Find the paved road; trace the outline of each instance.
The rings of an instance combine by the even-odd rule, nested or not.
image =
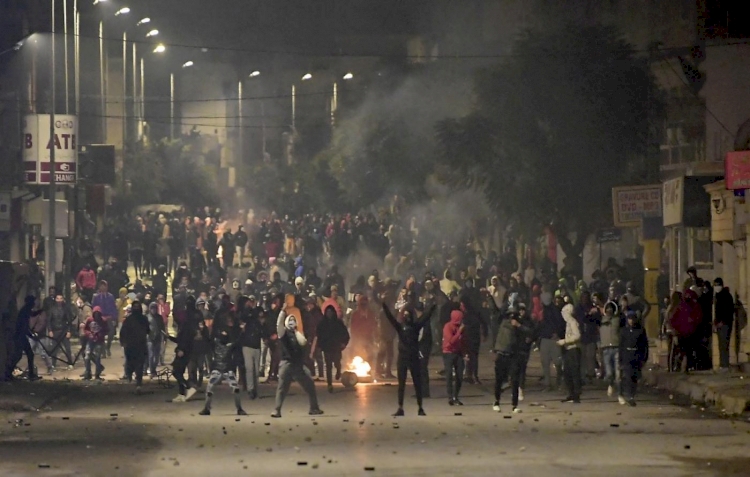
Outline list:
[[[466,385],[463,395],[464,407],[448,407],[442,381],[432,380],[432,398],[425,402],[427,417],[417,417],[413,398],[406,404],[407,417],[394,419],[396,386],[387,384],[359,385],[351,391],[339,386],[331,396],[322,385],[317,386],[324,415],[313,419],[308,416],[306,396],[297,386],[285,404],[283,419],[270,419],[275,386],[263,385],[258,401],[243,403],[250,415],[239,419],[234,413],[231,395],[225,386],[217,389],[213,415],[205,418],[197,414],[203,403],[199,400],[181,404],[167,402],[176,392],[149,382],[144,395],[136,396],[133,386],[112,381],[86,387],[80,382],[42,381],[0,386],[0,403],[4,402],[8,418],[0,422],[0,476],[145,475],[291,475],[530,476],[548,475],[645,476],[750,475],[750,424],[744,419],[728,420],[674,404],[668,397],[652,393],[643,394],[636,408],[620,406],[599,387],[586,388],[581,405],[559,403],[562,394],[539,392],[532,368],[522,414],[511,414],[506,400],[500,413],[492,412],[490,359],[484,357],[485,385]],[[7,412],[14,402],[17,407],[26,402],[42,408],[40,412]],[[118,370],[120,361],[116,357],[105,362],[111,370]]]

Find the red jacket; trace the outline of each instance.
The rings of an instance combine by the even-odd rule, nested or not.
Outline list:
[[[94,308],[92,313],[99,316],[100,320],[98,322],[94,316],[87,318],[84,327],[84,335],[88,341],[99,344],[104,343],[104,341],[108,331],[108,322],[101,317],[101,310],[98,306]]]
[[[463,313],[458,310],[451,311],[451,313],[449,322],[445,324],[443,329],[442,352],[445,354],[462,354],[464,349],[463,342],[463,333],[460,328],[463,320]]]
[[[351,315],[351,336],[353,341],[374,342],[377,331],[377,316],[369,309],[366,303],[364,305],[360,305]]]
[[[94,271],[90,269],[89,270],[83,269],[79,271],[79,272],[76,278],[76,283],[80,289],[88,290],[92,290],[96,288],[96,275]]]
[[[703,319],[701,306],[697,301],[697,294],[691,290],[686,290],[683,295],[683,300],[674,314],[671,319],[671,325],[678,337],[688,337],[694,334]]]

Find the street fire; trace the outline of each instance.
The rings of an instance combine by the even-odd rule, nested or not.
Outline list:
[[[371,365],[359,356],[355,356],[349,366],[349,370],[355,373],[359,378],[366,377],[370,377]]]

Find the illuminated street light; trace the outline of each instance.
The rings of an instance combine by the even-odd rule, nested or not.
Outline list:
[[[142,19],[137,23],[137,27],[138,26],[145,24],[150,23],[151,19],[148,17],[146,17]]]
[[[147,33],[146,36],[147,37],[151,37],[156,36],[159,34],[159,30],[155,29],[153,29]]]
[[[118,15],[126,14],[130,13],[130,8],[128,7],[124,7],[120,9],[115,13],[115,16],[120,16]]]
[[[182,68],[185,68],[190,67],[194,65],[194,62],[192,61],[186,61],[182,66]]]
[[[353,79],[353,75],[350,71],[343,76],[344,81],[345,80],[348,80]]]
[[[94,0],[93,4],[96,5],[100,3],[104,3],[108,0]]]
[[[249,74],[249,77],[256,77],[260,75],[260,71],[256,70]]]
[[[161,53],[165,52],[166,48],[163,44],[158,44],[153,51],[155,53]]]
[[[307,73],[301,78],[303,81],[310,80],[312,78],[312,74],[311,73]]]

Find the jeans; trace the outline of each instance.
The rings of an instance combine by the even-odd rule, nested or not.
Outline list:
[[[619,393],[620,377],[619,354],[619,349],[616,347],[606,347],[602,349],[602,355],[603,365],[605,372],[605,379],[608,385],[618,388],[618,395]]]
[[[70,339],[66,337],[66,332],[54,332],[55,336],[48,339],[48,345],[49,353],[52,359],[53,366],[57,364],[58,361],[63,361],[63,364],[67,366],[68,363],[72,363],[71,346]],[[63,350],[64,358],[58,358],[61,349]]]
[[[160,354],[163,342],[159,337],[156,341],[148,341],[148,357],[147,366],[149,371],[152,376],[156,374],[156,369],[159,364],[160,358]]]
[[[35,339],[29,338],[29,343],[32,351],[35,355],[39,355],[45,363],[48,369],[53,367],[52,361],[45,350],[44,346],[42,343],[41,339]]]
[[[268,344],[266,340],[261,340],[260,357],[260,372],[261,376],[268,376],[270,361],[269,355],[270,353]]]
[[[461,354],[453,353],[447,353],[443,355],[446,383],[446,387],[449,399],[458,398],[462,384],[464,369],[464,361]],[[455,389],[453,382],[455,374]]]
[[[103,367],[101,363],[101,359],[104,348],[104,344],[90,341],[87,341],[85,350],[84,361],[85,368],[84,377],[91,379],[91,364],[93,359],[95,366],[95,376],[98,380],[103,370]]]
[[[280,362],[278,375],[279,381],[277,389],[275,405],[276,411],[280,412],[284,401],[291,385],[292,381],[297,381],[309,397],[309,405],[311,411],[319,409],[315,385],[308,371],[301,363],[297,364],[284,360]]]
[[[114,339],[115,335],[117,331],[117,321],[113,320],[108,323],[108,331],[106,339],[106,352],[108,356],[111,356],[111,345]]]
[[[242,347],[243,360],[244,360],[246,376],[246,385],[249,394],[257,397],[258,381],[260,370],[260,359],[261,353],[259,348]]]
[[[718,345],[720,360],[720,368],[728,368],[730,363],[730,355],[729,351],[732,327],[727,325],[723,324],[717,327],[716,332],[718,340]]]
[[[542,367],[544,385],[547,389],[552,387],[550,371],[550,365],[554,364],[556,372],[556,387],[560,386],[562,379],[562,360],[561,347],[552,339],[546,339],[542,338],[540,344],[540,351]]]

